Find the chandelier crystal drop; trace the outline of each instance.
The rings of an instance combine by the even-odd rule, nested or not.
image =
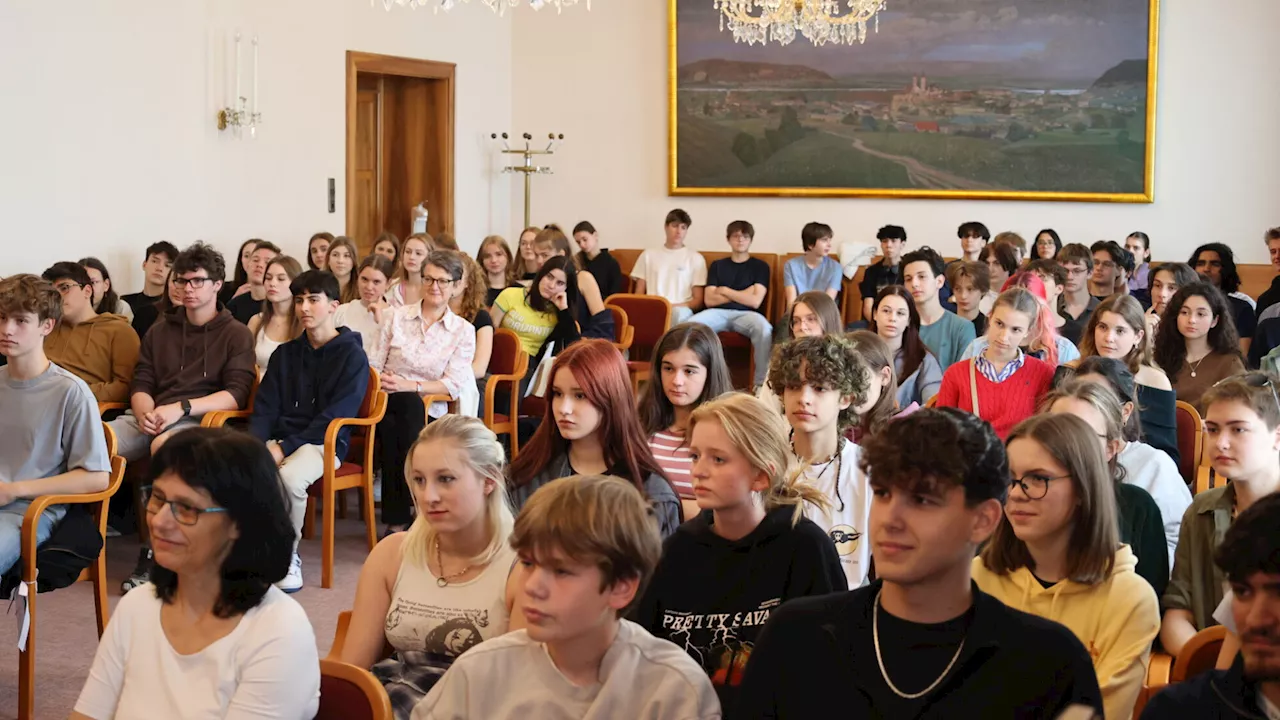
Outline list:
[[[386,10],[390,11],[393,6],[407,6],[413,9],[430,7],[437,13],[441,10],[449,11],[459,4],[472,2],[470,0],[381,0]],[[554,6],[559,14],[564,8],[579,4],[580,0],[528,0],[529,6],[535,11],[547,6]],[[480,0],[483,4],[498,15],[503,16],[508,8],[516,8],[522,0]],[[592,0],[585,0],[586,7],[590,10]],[[370,0],[372,7],[378,0]]]
[[[736,42],[745,42],[750,45],[772,41],[784,46],[792,42],[799,33],[816,46],[832,43],[852,44],[865,42],[868,22],[874,22],[874,31],[878,33],[879,13],[885,10],[887,0],[714,0],[714,7],[721,12],[720,27],[722,32],[728,26]]]

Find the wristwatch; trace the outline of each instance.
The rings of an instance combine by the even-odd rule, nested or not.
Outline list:
[[[183,412],[183,417],[189,417],[192,411],[192,406],[190,400],[182,400],[180,404]]]
[[[415,384],[415,389],[418,394],[422,394],[422,384],[420,381],[416,381]]]

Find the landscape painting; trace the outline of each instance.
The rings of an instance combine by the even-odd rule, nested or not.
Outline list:
[[[712,0],[670,0],[670,192],[674,195],[785,195],[976,198],[1152,202],[1157,0],[890,0],[868,27],[864,43],[814,45],[799,34],[789,45],[736,43]]]

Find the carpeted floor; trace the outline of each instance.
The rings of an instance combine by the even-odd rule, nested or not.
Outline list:
[[[37,597],[36,640],[36,718],[68,718],[89,670],[98,643],[91,586],[88,582]],[[362,524],[353,519],[337,520],[334,587],[328,590],[320,589],[320,537],[301,543],[305,587],[293,596],[306,610],[314,628],[320,656],[326,655],[332,643],[338,613],[351,607],[361,566],[368,552]],[[5,599],[6,618],[0,619],[0,719],[16,718],[17,711],[18,661],[17,641],[19,621]],[[107,545],[107,564],[112,607],[118,601],[120,583],[135,566],[139,543],[135,536],[109,539]]]

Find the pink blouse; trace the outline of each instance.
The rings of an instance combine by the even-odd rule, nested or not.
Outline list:
[[[415,382],[441,381],[452,397],[458,398],[465,383],[474,382],[472,363],[475,352],[475,330],[472,325],[448,309],[440,320],[428,326],[421,315],[421,303],[396,308],[384,318],[377,344],[369,358],[370,366],[382,373],[393,374]],[[447,405],[437,401],[428,410],[429,417],[436,418],[447,414]]]

